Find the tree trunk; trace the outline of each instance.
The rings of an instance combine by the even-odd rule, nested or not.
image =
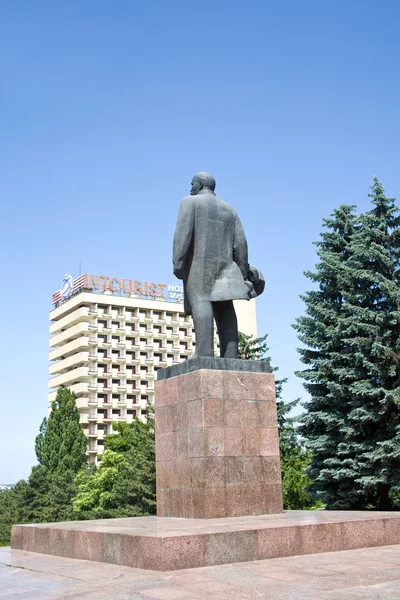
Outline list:
[[[389,485],[385,484],[381,484],[378,486],[379,502],[379,509],[382,510],[386,511],[393,510],[392,504],[389,495]]]

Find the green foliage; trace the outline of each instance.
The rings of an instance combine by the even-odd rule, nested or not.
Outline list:
[[[63,521],[73,518],[72,499],[76,493],[75,478],[76,474],[86,463],[86,438],[79,424],[79,415],[75,402],[75,395],[68,390],[61,388],[58,392],[48,419],[44,419],[40,427],[39,433],[35,441],[35,448],[39,464],[33,467],[27,482],[21,481],[11,490],[0,494],[0,538],[2,543],[9,543],[9,536],[12,523],[34,523]]]
[[[398,408],[400,401],[400,264],[400,220],[393,200],[386,197],[379,181],[375,177],[371,195],[373,209],[358,217],[354,216],[354,207],[342,206],[334,212],[331,219],[324,222],[326,228],[317,244],[319,260],[315,272],[305,275],[319,287],[305,294],[306,315],[299,318],[295,326],[305,347],[300,350],[301,358],[308,368],[300,373],[311,396],[301,428],[313,456],[309,473],[314,482],[311,491],[333,509],[391,508],[391,495],[397,490],[400,479],[400,417]]]
[[[60,388],[57,393],[56,399],[52,404],[51,411],[48,419],[44,419],[40,427],[40,431],[35,441],[35,450],[39,464],[45,467],[52,473],[63,473],[68,471],[77,472],[86,462],[86,453],[87,441],[79,422],[79,413],[76,407],[76,396],[65,388]]]
[[[251,335],[249,335],[239,332],[238,355],[239,359],[250,360],[260,360],[269,362],[270,358],[265,355],[269,349],[266,341],[268,336],[268,333],[262,337],[255,338]]]
[[[282,480],[283,503],[285,509],[302,509],[315,508],[315,503],[310,497],[305,488],[312,483],[305,471],[311,460],[310,453],[303,448],[296,427],[297,419],[289,416],[290,411],[299,403],[299,399],[286,403],[282,399],[282,386],[288,379],[276,380],[276,392],[280,453]],[[259,338],[254,338],[250,335],[239,333],[239,358],[251,360],[264,360],[270,364],[270,359],[267,355],[268,351],[267,334]],[[277,367],[271,367],[271,371],[277,371]]]
[[[21,480],[11,490],[7,490],[0,493],[0,546],[6,546],[10,544],[10,538],[11,528],[13,524],[20,522],[19,508],[22,503],[21,497],[27,484],[25,481]]]
[[[76,517],[84,519],[131,516],[140,516],[155,514],[156,500],[154,412],[153,408],[148,406],[146,423],[136,418],[131,424],[123,423],[114,423],[113,428],[117,433],[106,436],[106,448],[99,466],[97,470],[82,470],[75,479],[78,491],[73,503]]]

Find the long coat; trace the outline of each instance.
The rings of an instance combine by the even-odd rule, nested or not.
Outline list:
[[[212,302],[250,298],[253,286],[247,279],[249,266],[247,243],[242,225],[235,210],[212,193],[207,192],[184,198],[181,203],[173,243],[173,256],[174,274],[184,282],[184,309],[186,314],[191,314],[191,305],[198,300],[207,300]]]

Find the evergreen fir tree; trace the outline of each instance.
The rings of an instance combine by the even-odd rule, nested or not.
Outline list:
[[[309,368],[301,373],[311,397],[302,429],[313,455],[310,473],[315,480],[312,489],[331,509],[372,508],[387,509],[391,507],[390,490],[395,491],[400,479],[399,406],[400,312],[399,278],[400,222],[393,200],[386,197],[379,181],[375,177],[371,197],[374,208],[356,220],[350,207],[340,207],[332,219],[324,224],[331,230],[322,234],[322,241],[318,243],[318,254],[321,259],[316,272],[307,274],[310,279],[319,284],[319,290],[307,293],[303,298],[306,304],[306,316],[299,318],[296,326],[300,339],[308,348],[300,350],[302,359]]]
[[[350,397],[346,422],[339,450],[349,454],[351,449],[354,456],[348,467],[348,475],[353,482],[357,495],[358,505],[370,505],[384,510],[392,507],[389,491],[398,489],[400,478],[400,289],[400,217],[393,199],[386,197],[381,183],[375,177],[370,196],[373,206],[370,211],[360,217],[359,226],[352,237],[350,245],[350,257],[346,265],[347,281],[345,288],[344,317],[341,324],[341,334],[346,345],[348,390]]]
[[[299,339],[306,347],[299,350],[302,362],[309,368],[297,374],[305,380],[304,386],[312,398],[304,405],[307,410],[302,419],[301,432],[307,440],[307,445],[311,452],[312,460],[308,472],[313,483],[310,488],[316,498],[326,503],[328,507],[348,508],[337,504],[341,494],[346,498],[353,483],[351,478],[347,479],[344,470],[347,460],[352,460],[345,453],[338,455],[338,444],[342,437],[342,432],[348,407],[348,394],[346,376],[347,358],[344,354],[345,343],[339,333],[343,309],[343,287],[346,280],[345,265],[349,257],[349,244],[355,229],[354,207],[343,205],[334,211],[330,218],[323,221],[325,229],[316,245],[319,259],[315,272],[304,273],[318,287],[301,296],[306,306],[306,314],[298,319],[294,327],[299,333]]]

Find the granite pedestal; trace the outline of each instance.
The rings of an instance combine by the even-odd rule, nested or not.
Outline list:
[[[395,512],[341,511],[286,511],[282,514],[215,519],[187,519],[148,517],[125,518],[29,525],[17,525],[13,527],[11,545],[13,549],[160,571],[183,569],[301,555],[330,552],[396,544],[400,544],[400,514]]]
[[[157,515],[161,517],[204,518],[216,518],[279,513],[283,510],[275,388],[274,377],[267,362],[202,358],[197,357],[159,372],[155,393],[156,459],[157,487]]]

